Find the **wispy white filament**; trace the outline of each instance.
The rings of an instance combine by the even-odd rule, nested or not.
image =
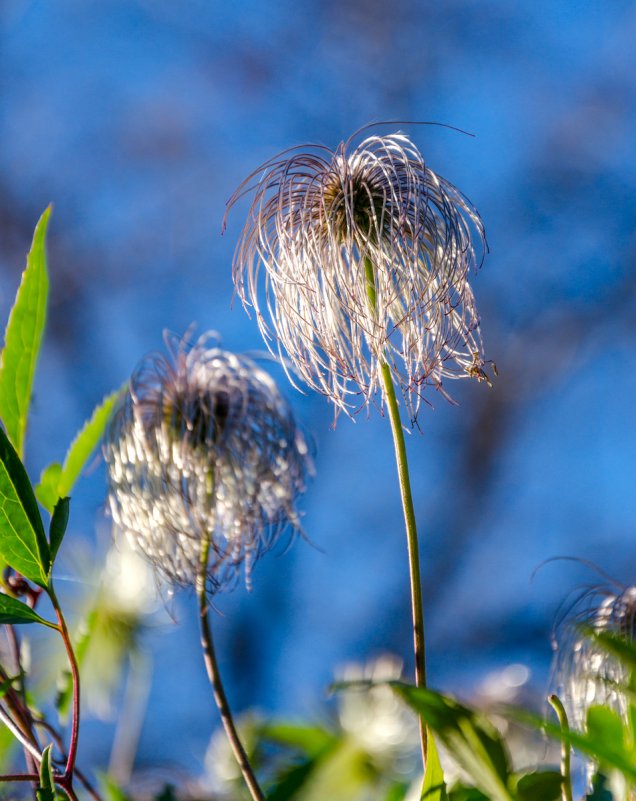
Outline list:
[[[485,379],[483,350],[477,313],[467,276],[479,259],[474,249],[485,250],[484,228],[476,209],[456,188],[428,168],[418,150],[406,135],[370,136],[351,151],[351,142],[341,143],[335,151],[316,145],[292,149],[266,162],[246,179],[229,201],[229,207],[245,194],[254,195],[235,253],[233,271],[236,291],[246,307],[253,306],[261,332],[271,350],[286,352],[297,373],[309,386],[332,399],[337,411],[350,412],[381,397],[381,364],[386,361],[401,392],[411,419],[415,420],[427,384],[443,391],[443,379],[471,376]],[[370,286],[367,268],[372,267],[373,282]]]
[[[191,348],[175,339],[166,341],[171,352],[168,358],[160,354],[148,357],[132,375],[129,391],[112,418],[104,448],[109,477],[109,505],[115,524],[126,533],[133,546],[148,558],[165,578],[180,585],[194,585],[201,558],[203,538],[210,535],[211,543],[207,572],[209,590],[214,592],[232,580],[243,563],[248,580],[252,562],[271,545],[284,527],[300,528],[295,500],[305,487],[305,477],[311,465],[307,444],[273,379],[249,359],[219,349],[212,344],[213,334],[204,334]]]
[[[594,639],[593,633],[607,632],[618,636],[632,643],[636,642],[636,586],[630,586],[618,591],[600,587],[585,592],[574,607],[570,616],[561,624],[554,643],[556,654],[555,668],[557,688],[562,697],[571,722],[579,729],[584,729],[589,708],[594,705],[608,705],[624,717],[630,704],[626,693],[629,676],[628,670],[621,662]]]

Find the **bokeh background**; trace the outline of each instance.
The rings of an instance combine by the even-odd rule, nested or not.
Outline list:
[[[488,355],[500,368],[494,389],[468,381],[452,385],[457,407],[434,395],[408,445],[423,549],[430,683],[470,698],[510,664],[527,665],[530,685],[539,696],[549,684],[551,630],[560,604],[574,588],[600,580],[591,568],[571,560],[543,563],[557,555],[589,560],[623,583],[635,581],[636,331],[636,71],[633,58],[636,12],[633,2],[414,0],[287,0],[223,2],[216,0],[1,0],[0,5],[0,313],[8,314],[36,220],[49,201],[55,204],[49,237],[52,302],[35,395],[26,462],[33,476],[63,453],[76,430],[102,396],[123,382],[142,355],[161,346],[163,328],[182,333],[192,323],[217,330],[228,350],[263,350],[257,327],[232,299],[231,261],[243,211],[233,211],[224,237],[220,233],[226,199],[249,172],[277,151],[309,140],[333,146],[369,120],[424,120],[448,123],[476,134],[474,138],[437,127],[401,125],[419,145],[431,167],[461,188],[482,212],[492,252],[473,281]],[[375,412],[333,425],[333,413],[326,400],[284,387],[298,417],[316,440],[316,476],[304,501],[306,540],[258,564],[249,594],[242,586],[217,601],[216,631],[222,668],[233,707],[306,718],[322,715],[326,688],[339,665],[389,651],[402,656],[411,670],[406,552],[388,421]],[[217,724],[198,647],[193,600],[187,593],[170,602],[171,618],[159,614],[145,635],[149,699],[137,757],[141,766],[170,762],[178,771],[199,771],[207,741]],[[76,489],[59,590],[71,600],[93,581],[87,568],[76,581],[77,565],[102,564],[108,536],[103,466],[97,459]],[[105,763],[107,739],[95,723],[83,747]]]

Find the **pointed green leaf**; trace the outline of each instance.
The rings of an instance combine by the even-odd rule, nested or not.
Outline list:
[[[46,231],[51,210],[50,205],[42,215],[35,229],[32,245],[27,258],[27,263],[5,333],[5,342],[0,365],[0,415],[8,436],[21,458],[24,451],[24,441],[35,369],[45,324],[48,292],[48,281],[45,246]]]
[[[68,525],[70,501],[70,497],[65,497],[59,499],[54,508],[50,524],[49,532],[51,556],[51,566],[55,559]]]
[[[7,595],[0,593],[0,624],[40,623],[50,627],[54,627],[54,625],[43,619],[32,609],[27,605],[20,601]]]
[[[49,465],[42,473],[40,482],[36,488],[37,497],[45,508],[52,511],[59,498],[69,495],[86,462],[99,443],[115,405],[125,390],[125,386],[105,397],[101,403],[96,407],[91,417],[77,434],[67,452],[63,466],[56,463]]]
[[[40,783],[36,793],[37,801],[56,801],[56,795],[53,777],[53,772],[51,762],[51,745],[47,745],[42,754],[42,760],[40,766]]]
[[[36,500],[25,470],[17,454],[4,431],[0,427],[0,554],[9,565],[21,573],[28,579],[43,587],[47,586],[50,563],[50,552]]]
[[[62,465],[56,462],[46,467],[42,472],[40,477],[40,481],[35,488],[35,494],[41,505],[51,513],[53,510],[59,497],[59,493],[58,489],[62,472]]]
[[[482,790],[492,801],[515,801],[508,787],[510,776],[508,756],[500,736],[492,724],[484,717],[452,699],[430,690],[396,682],[388,682],[394,690],[421,718],[453,755],[455,759],[471,778],[478,789]]]
[[[426,762],[426,766],[422,791],[422,801],[446,801],[447,797],[444,775],[436,745],[431,731],[429,731],[427,741]]]

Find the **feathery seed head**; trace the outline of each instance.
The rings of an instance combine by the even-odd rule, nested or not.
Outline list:
[[[177,585],[193,585],[199,572],[204,538],[211,539],[206,573],[209,592],[215,592],[233,580],[244,562],[248,582],[252,563],[275,542],[277,535],[287,526],[300,530],[296,499],[305,489],[305,479],[312,466],[306,441],[296,425],[290,408],[280,394],[272,378],[251,360],[219,349],[214,343],[214,334],[206,333],[191,347],[186,340],[165,337],[170,357],[159,354],[148,357],[133,374],[128,392],[114,414],[105,438],[104,452],[109,475],[109,506],[115,524],[124,531],[135,548],[147,557],[163,578]]]
[[[592,705],[608,705],[624,717],[627,713],[628,701],[623,690],[628,685],[629,675],[627,668],[590,635],[596,633],[607,632],[632,643],[636,642],[636,586],[629,586],[617,592],[613,589],[598,587],[584,593],[575,605],[570,616],[562,622],[554,640],[556,681],[563,696],[570,719],[580,729],[584,729],[588,710]]]
[[[247,178],[228,202],[230,207],[246,194],[253,194],[250,209],[234,256],[233,273],[236,290],[244,305],[255,309],[260,330],[271,349],[286,352],[296,372],[310,386],[334,401],[336,413],[372,403],[380,390],[381,363],[388,362],[394,382],[399,385],[411,419],[415,421],[426,384],[441,390],[444,378],[474,377],[487,380],[477,312],[467,277],[485,249],[484,228],[476,209],[456,188],[428,168],[416,146],[402,133],[369,137],[352,149],[350,140],[333,151],[318,144],[290,150],[266,162]],[[261,284],[264,286],[269,323],[261,309]]]

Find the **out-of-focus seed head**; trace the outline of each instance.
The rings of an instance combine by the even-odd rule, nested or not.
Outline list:
[[[124,532],[135,548],[149,559],[162,577],[177,585],[193,585],[201,569],[203,540],[211,539],[206,571],[208,591],[214,592],[230,583],[244,564],[247,582],[253,562],[274,543],[279,533],[287,527],[300,530],[296,501],[312,468],[306,440],[296,424],[289,406],[279,392],[272,378],[251,360],[219,349],[214,342],[215,335],[207,332],[191,347],[187,341],[165,336],[169,354],[148,356],[131,377],[129,389],[114,414],[105,438],[104,452],[108,470],[110,511],[116,526]]]
[[[233,273],[236,290],[246,308],[253,305],[261,332],[270,349],[286,352],[297,374],[312,388],[328,396],[338,411],[350,412],[381,397],[381,363],[387,360],[395,383],[399,385],[411,420],[415,420],[427,384],[445,393],[442,384],[445,378],[474,377],[488,381],[476,307],[467,277],[486,249],[482,220],[474,207],[455,187],[428,168],[416,146],[402,133],[369,137],[353,148],[351,139],[333,151],[317,144],[293,149],[266,162],[247,178],[228,202],[230,207],[246,194],[252,194],[252,203],[234,255]],[[264,290],[267,316],[262,310],[260,297]]]
[[[615,709],[621,716],[626,716],[629,704],[624,691],[628,683],[629,675],[626,667],[594,638],[593,633],[608,632],[632,643],[636,641],[636,586],[629,586],[622,589],[599,587],[584,593],[572,609],[570,614],[559,626],[554,636],[555,659],[555,680],[558,692],[562,697],[571,722],[579,729],[584,729],[588,709],[594,705],[605,705]]]

